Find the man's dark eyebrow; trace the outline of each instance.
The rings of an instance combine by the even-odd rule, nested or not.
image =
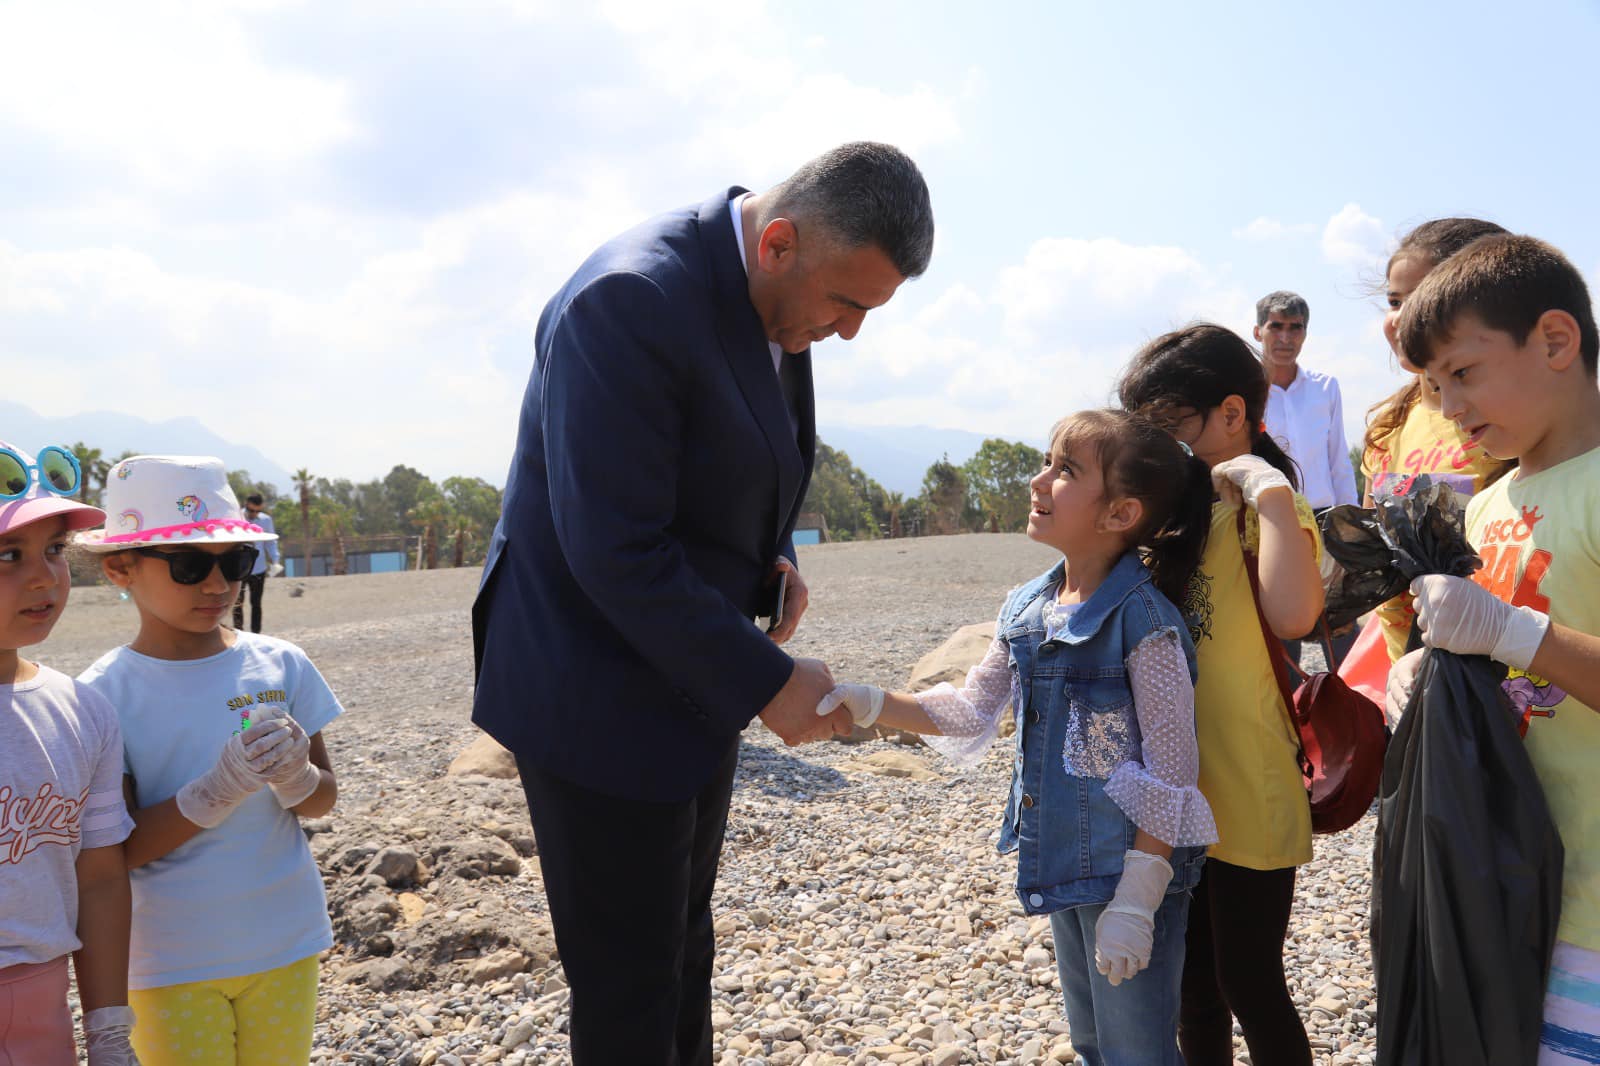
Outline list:
[[[855,300],[836,292],[830,292],[829,297],[835,301],[857,310],[865,312],[873,310]]]

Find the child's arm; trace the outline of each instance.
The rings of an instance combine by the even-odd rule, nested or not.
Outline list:
[[[82,1007],[85,1012],[105,1006],[124,1006],[128,1003],[127,990],[129,930],[131,918],[131,897],[123,843],[83,849],[76,860],[75,869],[79,901],[77,934],[83,946],[74,954],[74,964]]]
[[[132,776],[124,776],[124,793],[135,827],[126,844],[128,868],[136,868],[170,853],[205,829],[220,825],[245,799],[268,784],[268,779],[257,763],[270,764],[291,742],[291,731],[278,720],[264,718],[242,733],[229,738],[212,769],[182,787],[174,797],[142,809],[136,806],[136,782]]]
[[[123,843],[82,849],[74,865],[80,908],[76,932],[82,945],[74,954],[74,966],[83,1014],[84,1034],[89,1066],[138,1066],[128,1039],[135,1019],[128,1005],[127,985],[131,899]]]
[[[1300,523],[1292,490],[1284,486],[1262,493],[1257,509],[1260,523],[1259,569],[1262,611],[1276,635],[1287,640],[1303,637],[1315,627],[1324,607],[1324,588],[1316,560],[1316,540]]]
[[[848,708],[857,726],[880,724],[926,735],[950,737],[953,743],[937,749],[961,765],[975,762],[997,731],[998,717],[1011,695],[1010,647],[997,635],[981,661],[970,670],[960,690],[945,682],[917,695],[892,693],[867,685],[839,685],[818,704],[818,714],[823,717],[841,704]]]
[[[1600,637],[1552,623],[1547,615],[1526,606],[1519,607],[1505,602],[1471,580],[1444,575],[1426,575],[1413,581],[1410,590],[1416,595],[1417,621],[1427,645],[1465,655],[1480,654],[1546,679],[1589,708],[1600,711]]]

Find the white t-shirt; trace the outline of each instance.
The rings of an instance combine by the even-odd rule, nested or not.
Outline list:
[[[122,796],[122,747],[115,710],[100,694],[48,667],[41,666],[33,680],[0,687],[0,968],[51,961],[82,947],[76,932],[79,902],[75,863],[81,849],[111,846],[126,840],[133,827]]]
[[[221,825],[204,831],[163,857],[132,871],[133,913],[130,949],[130,988],[141,989],[255,974],[297,961],[331,947],[332,937],[322,880],[296,815],[282,808],[269,788],[247,797]],[[238,632],[234,647],[205,659],[186,661],[156,660],[123,647],[111,650],[81,675],[81,679],[107,697],[117,709],[125,741],[125,770],[132,777],[139,809],[161,803],[213,766],[220,750],[246,717],[265,704],[283,705],[308,734],[315,735],[343,711],[325,680],[297,646],[273,637]]]

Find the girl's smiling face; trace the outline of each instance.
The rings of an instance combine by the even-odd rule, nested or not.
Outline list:
[[[19,662],[16,649],[44,642],[64,609],[70,588],[66,551],[69,536],[68,521],[63,515],[22,525],[0,535],[0,684],[18,680]]]
[[[1383,323],[1383,333],[1401,367],[1409,373],[1420,374],[1421,369],[1408,361],[1401,352],[1397,337],[1397,325],[1405,299],[1414,291],[1436,264],[1424,257],[1411,255],[1396,257],[1389,268],[1386,280],[1386,311]]]
[[[1070,449],[1056,441],[1046,455],[1044,467],[1030,482],[1030,509],[1027,531],[1029,538],[1056,549],[1070,557],[1072,552],[1096,543],[1104,535],[1098,526],[1105,501],[1103,473],[1088,448]]]

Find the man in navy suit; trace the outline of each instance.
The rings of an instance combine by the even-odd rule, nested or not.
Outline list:
[[[557,945],[572,994],[571,1047],[575,1064],[698,1066],[711,1063],[710,979],[715,953],[710,902],[727,818],[741,732],[755,716],[791,746],[850,730],[844,711],[819,719],[815,706],[834,684],[825,664],[782,652],[807,605],[807,590],[795,564],[792,531],[810,479],[815,441],[810,345],[833,335],[849,340],[905,279],[925,271],[934,227],[926,186],[914,162],[890,146],[862,142],[831,150],[765,193],[728,188],[704,202],[651,219],[599,247],[543,309],[503,507],[472,616],[478,678],[472,719],[516,755],[531,813]],[[752,623],[772,611],[779,572],[787,572],[785,608],[769,636]]]

